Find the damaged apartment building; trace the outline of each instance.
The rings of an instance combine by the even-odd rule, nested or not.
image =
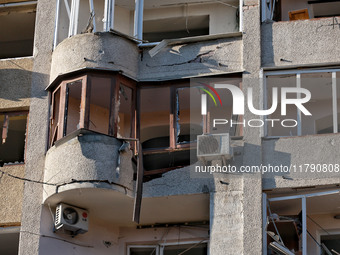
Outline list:
[[[65,254],[177,255],[296,254],[307,255],[340,254],[340,87],[340,0],[42,0],[35,1],[15,0],[0,0],[0,254],[12,255]],[[257,169],[262,171],[212,173],[205,170],[219,165],[235,169]],[[303,105],[287,103],[283,99],[303,101]]]

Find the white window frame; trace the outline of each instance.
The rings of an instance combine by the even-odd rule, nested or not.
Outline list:
[[[263,77],[263,92],[264,90],[263,97],[263,109],[268,109],[267,94],[267,76],[283,75],[287,75],[292,74],[296,75],[296,87],[301,89],[301,74],[316,73],[325,73],[327,72],[332,73],[332,104],[333,126],[333,133],[338,133],[338,121],[337,98],[337,94],[336,73],[340,71],[340,69],[325,69],[309,70],[289,70],[269,71],[265,71]],[[297,123],[298,121],[297,130],[297,136],[302,136],[301,121],[301,112],[297,107]],[[292,136],[268,136],[268,130],[267,125],[264,125],[263,131],[264,137],[269,138],[273,138],[290,137]],[[267,116],[264,116],[265,124],[266,122]]]
[[[269,202],[289,200],[297,199],[301,199],[302,213],[302,255],[307,255],[307,208],[306,204],[307,202],[307,198],[319,196],[324,196],[329,195],[336,194],[340,193],[340,191],[338,190],[332,190],[330,191],[320,192],[301,195],[287,196],[281,197],[267,198],[267,194],[263,192],[262,199],[262,221],[263,225],[262,229],[263,241],[262,245],[263,249],[262,253],[263,255],[267,255],[267,234],[266,230],[267,218],[267,203]]]
[[[134,25],[134,37],[142,42],[143,38],[143,20],[144,4],[144,0],[135,0],[135,6]],[[243,32],[243,1],[245,0],[239,0],[239,32]],[[140,43],[139,46],[146,46],[157,45],[161,42],[154,42],[150,43]]]
[[[144,4],[144,0],[135,0],[134,19],[134,28],[133,37],[142,42],[138,46],[145,46],[156,45],[160,42],[148,43],[142,43],[143,37],[143,22]],[[71,7],[68,5],[68,1],[64,0],[66,9],[69,19],[69,28],[68,37],[75,36],[78,32],[78,26],[79,10],[80,0],[72,0]],[[104,33],[114,29],[114,20],[115,0],[105,0],[104,7],[103,29]],[[58,25],[59,21],[60,11],[60,0],[56,0],[56,13],[55,26],[54,37],[53,50],[57,45]],[[243,31],[243,0],[239,0],[239,32]],[[89,0],[90,13],[94,13],[94,9],[93,0]],[[96,28],[95,19],[93,19],[93,31],[96,32]]]

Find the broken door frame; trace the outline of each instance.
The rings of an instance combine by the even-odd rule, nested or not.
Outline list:
[[[307,198],[319,196],[323,196],[328,195],[340,193],[340,190],[332,190],[330,191],[312,193],[300,195],[288,196],[279,197],[267,198],[267,194],[265,193],[262,194],[262,224],[263,222],[262,229],[263,241],[262,245],[263,249],[262,253],[263,255],[267,255],[267,233],[266,229],[267,225],[267,203],[269,202],[280,201],[286,200],[301,199],[302,207],[302,255],[307,255],[307,212],[306,203]]]

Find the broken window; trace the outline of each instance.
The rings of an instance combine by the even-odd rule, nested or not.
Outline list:
[[[18,253],[19,243],[20,227],[1,227],[0,230],[0,254],[13,255],[19,254]]]
[[[242,125],[237,125],[243,120],[237,116],[232,116],[232,94],[226,89],[214,89],[214,84],[232,84],[240,88],[241,79],[237,74],[233,77],[214,79],[202,78],[192,79],[190,83],[185,81],[171,82],[166,82],[162,84],[145,84],[140,91],[140,138],[143,150],[145,175],[156,177],[167,171],[192,164],[197,161],[196,148],[197,136],[209,133],[228,133],[232,136],[238,136],[242,135]],[[211,95],[207,101],[207,115],[202,114],[202,96]],[[213,126],[213,119],[220,119],[222,118],[228,121],[224,125]],[[234,124],[230,128],[231,118]]]
[[[0,113],[0,159],[0,164],[9,163],[24,163],[25,149],[26,127],[28,112],[11,112],[9,113]]]
[[[132,138],[136,138],[135,125],[135,85],[130,79],[122,78],[119,74],[97,73],[95,74],[90,73],[74,79],[65,80],[55,84],[55,89],[52,93],[50,127],[50,147],[56,141],[82,128],[117,137]]]
[[[89,123],[89,129],[101,133],[108,134],[109,132],[110,114],[110,110],[111,100],[114,93],[110,77],[92,77],[91,82],[90,96]]]
[[[198,118],[198,122],[197,127],[193,134],[190,133],[192,125],[196,124],[191,122],[190,116],[199,109],[190,109],[190,87],[178,85],[170,85],[158,88],[153,87],[149,88],[142,88],[140,94],[141,107],[140,108],[140,136],[143,147],[145,175],[150,176],[155,174],[157,175],[176,168],[190,165],[190,154],[192,149],[190,143],[196,141],[197,134],[202,134],[202,130],[200,116]]]
[[[100,31],[108,31],[113,30],[132,36],[134,27],[134,10],[135,2],[132,0],[89,0],[57,0],[56,26],[54,44],[54,48],[63,40],[68,37],[78,34],[85,33],[90,33]]]
[[[334,133],[338,133],[340,127],[338,122],[340,106],[340,97],[338,85],[340,82],[336,79],[340,74],[338,69],[331,69],[327,70],[311,70],[272,72],[268,72],[266,76],[266,88],[267,94],[264,106],[264,110],[275,106],[274,97],[278,103],[276,109],[273,113],[266,117],[266,132],[267,136],[295,136],[319,134]],[[301,104],[311,115],[305,114],[302,109],[293,103],[286,104],[286,115],[284,115],[281,108],[282,104],[281,99],[283,91],[281,89],[300,88],[308,90],[311,95],[310,101]],[[307,94],[301,93],[286,93],[287,99],[294,99],[299,100],[305,98]],[[273,93],[276,88],[277,94]]]
[[[203,134],[203,117],[201,114],[201,92],[199,88],[195,87],[189,87],[185,88],[178,88],[176,91],[176,124],[175,128],[176,138],[176,144],[183,144],[196,141],[197,139],[197,135]]]
[[[143,27],[143,40],[151,42],[156,42],[167,39],[190,37],[205,35],[222,34],[230,33],[239,31],[239,1],[202,1],[198,2],[190,1],[166,1],[144,0]]]
[[[157,148],[168,148],[170,145],[170,88],[168,87],[161,88],[157,88],[143,89],[140,92],[140,99],[141,103],[140,110],[140,139],[144,149]]]
[[[192,87],[197,87],[201,93],[200,97],[205,96],[207,101],[206,103],[207,111],[206,116],[203,116],[203,123],[206,123],[204,128],[205,128],[203,133],[216,134],[228,133],[232,136],[243,136],[243,115],[233,115],[232,111],[233,107],[233,97],[231,93],[228,89],[220,88],[216,88],[215,85],[222,84],[226,84],[233,85],[238,88],[242,89],[241,84],[243,78],[235,76],[237,77],[219,78],[202,78],[192,79],[191,84]],[[199,108],[199,114],[201,114],[201,104],[202,98],[198,99],[197,100],[195,96],[190,98],[191,102],[198,102],[195,107]],[[221,120],[215,126],[214,123],[215,119]],[[198,111],[195,115],[198,116]]]
[[[82,108],[81,104],[82,92],[82,80],[78,80],[72,82],[66,83],[66,93],[65,120],[65,125],[66,129],[65,131],[65,135],[67,135],[80,128],[81,108]]]
[[[36,7],[36,2],[32,1],[20,1],[20,3],[11,3],[14,1],[1,1],[0,6],[0,30],[2,35],[0,38],[0,58],[9,58],[31,56],[33,55],[33,51],[34,31],[35,27]]]
[[[215,1],[202,1],[198,2],[192,1],[165,1],[147,0],[143,1],[139,0],[89,0],[57,0],[56,26],[54,43],[54,47],[66,38],[81,33],[89,33],[99,31],[107,31],[114,30],[127,35],[135,37],[136,39],[151,42],[158,42],[164,39],[180,38],[206,35],[223,34],[236,32],[240,31],[242,20],[239,10],[242,1],[231,1],[227,0]]]
[[[301,0],[294,1],[272,0],[262,0],[262,21],[271,20],[276,21],[280,21],[299,20],[316,18],[327,17],[334,17],[340,15],[340,2],[338,1]]]
[[[271,114],[267,116],[267,132],[268,136],[297,136],[298,133],[297,126],[295,126],[295,122],[287,121],[287,127],[281,125],[282,121],[289,120],[297,120],[297,108],[292,105],[287,105],[287,114],[284,116],[281,115],[281,100],[279,100],[280,96],[279,97],[282,88],[296,88],[296,74],[285,74],[287,75],[268,76],[266,81],[267,91],[267,98],[264,109],[269,109],[276,105],[275,102],[277,102],[276,110]],[[289,99],[297,98],[297,94],[289,94]],[[274,94],[274,90],[275,88],[278,94]]]
[[[289,255],[300,254],[304,255],[329,254],[333,254],[331,251],[339,252],[339,245],[337,232],[340,228],[340,223],[337,218],[338,212],[338,202],[339,190],[330,190],[318,192],[316,191],[309,193],[301,193],[287,194],[287,196],[278,197],[273,194],[263,194],[263,236],[264,244],[263,255],[280,254],[285,254]]]

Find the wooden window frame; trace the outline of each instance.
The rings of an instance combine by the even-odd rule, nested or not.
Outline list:
[[[159,85],[149,84],[143,84],[139,87],[138,92],[138,124],[138,136],[140,139],[140,114],[141,116],[140,107],[140,102],[141,100],[140,95],[140,91],[144,89],[169,88],[170,90],[170,107],[169,130],[169,147],[165,148],[157,149],[159,148],[153,148],[143,149],[143,154],[145,155],[159,153],[171,152],[181,150],[188,150],[197,146],[197,142],[189,142],[181,144],[176,142],[177,126],[176,113],[177,115],[177,90],[181,88],[191,88],[190,84],[191,83],[187,82],[180,81],[175,83],[173,82],[169,82],[159,83]],[[207,133],[210,131],[208,123],[209,117],[203,117],[203,133]]]
[[[119,74],[115,73],[87,72],[62,81],[50,92],[50,97],[51,101],[50,106],[50,116],[49,147],[52,147],[55,141],[57,141],[66,136],[67,120],[68,88],[68,84],[78,81],[82,82],[79,122],[79,129],[89,129],[90,111],[90,103],[92,80],[97,77],[110,79],[111,82],[109,120],[109,126],[106,135],[117,137],[118,124],[119,100],[119,90],[121,84],[132,89],[132,95],[131,102],[132,100],[131,114],[132,118],[131,123],[131,130],[129,138],[124,137],[119,139],[135,139],[137,136],[137,123],[136,119],[137,115],[136,111],[137,105],[137,87],[135,82]],[[59,112],[57,130],[52,130],[52,121],[54,118],[54,110],[55,99],[54,101],[55,93],[60,89]]]

